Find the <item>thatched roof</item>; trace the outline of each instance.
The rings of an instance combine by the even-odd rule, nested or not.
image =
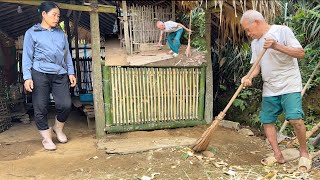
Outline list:
[[[205,6],[207,7],[207,11],[212,13],[213,17],[212,18],[212,23],[216,29],[214,30],[219,38],[222,45],[228,40],[232,40],[235,45],[240,42],[246,37],[243,30],[241,30],[240,19],[243,13],[247,10],[253,9],[261,12],[267,21],[272,24],[277,16],[281,15],[281,4],[279,0],[220,0],[207,1],[209,2]]]

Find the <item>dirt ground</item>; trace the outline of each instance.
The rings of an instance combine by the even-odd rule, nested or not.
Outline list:
[[[42,148],[40,136],[35,128],[34,121],[30,124],[15,123],[10,129],[0,134],[0,179],[116,179],[147,179],[151,178],[158,179],[231,179],[226,173],[229,169],[233,169],[237,176],[250,179],[254,179],[265,176],[268,172],[279,171],[278,175],[285,174],[282,170],[292,168],[298,163],[296,161],[280,166],[264,167],[259,163],[266,153],[271,152],[265,143],[260,137],[242,135],[233,130],[219,128],[215,133],[209,146],[217,153],[211,158],[204,157],[200,155],[197,156],[187,155],[189,149],[186,147],[179,147],[163,149],[158,149],[145,152],[124,155],[108,154],[103,150],[98,150],[94,130],[88,129],[86,119],[79,111],[73,111],[66,125],[65,131],[70,141],[65,144],[59,144],[55,137],[54,140],[57,144],[57,151],[47,151]],[[106,140],[110,139],[133,138],[168,136],[174,137],[179,136],[198,138],[206,128],[205,126],[199,127],[161,130],[146,132],[141,131],[128,133],[107,135]],[[307,179],[320,179],[319,171],[315,169],[309,174]],[[50,113],[49,119],[51,125],[54,118],[54,114]]]
[[[43,149],[40,136],[33,121],[29,124],[16,123],[8,130],[0,134],[0,179],[46,179],[62,180],[69,179],[141,179],[145,180],[152,179],[213,179],[258,179],[270,175],[267,179],[271,179],[276,174],[276,179],[282,179],[286,177],[290,179],[320,179],[319,170],[315,168],[308,174],[295,174],[296,161],[290,162],[284,165],[277,165],[270,167],[265,167],[260,164],[260,160],[270,151],[262,137],[248,136],[243,135],[233,130],[220,128],[216,130],[208,148],[216,154],[212,158],[205,157],[200,154],[192,154],[188,147],[161,148],[143,152],[125,155],[113,154],[107,154],[105,150],[98,148],[98,141],[95,137],[95,131],[88,128],[85,116],[80,111],[74,110],[66,124],[65,131],[69,139],[69,143],[63,144],[58,143],[56,137],[53,137],[58,149],[54,151],[47,151]],[[200,126],[196,127],[151,131],[142,131],[118,134],[108,134],[103,141],[122,139],[172,137],[178,137],[199,138],[208,126]],[[125,56],[117,41],[113,40],[106,44],[107,62],[111,65],[127,65]],[[176,58],[152,64],[153,65],[192,65],[199,63],[199,61],[191,58],[187,59],[181,54]],[[52,111],[49,115],[49,119],[51,126],[55,115]],[[203,59],[202,54],[195,54],[198,58]],[[234,176],[227,175],[228,172],[237,174]],[[184,52],[185,46],[182,46],[180,51]],[[113,62],[108,61],[112,55]],[[135,144],[134,139],[129,145]]]
[[[205,53],[202,52],[197,50],[198,49],[191,48],[191,55],[190,57],[186,57],[185,53],[187,46],[182,44],[180,48],[179,49],[179,53],[178,57],[170,59],[160,61],[146,64],[145,66],[198,66],[205,62]],[[120,48],[120,44],[118,39],[113,38],[102,44],[103,45],[105,46],[106,52],[106,65],[115,66],[128,66],[129,64],[127,61],[127,56],[125,50],[126,49]],[[160,49],[158,50],[147,51],[138,53],[134,53],[132,56],[136,54],[153,54],[168,53],[170,49],[169,48],[167,44]]]

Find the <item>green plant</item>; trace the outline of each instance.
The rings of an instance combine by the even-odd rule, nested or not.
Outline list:
[[[204,38],[205,32],[205,12],[202,8],[198,7],[192,10],[192,17],[191,28],[192,32],[191,37],[191,46],[197,48],[198,50],[205,51],[206,49],[206,42]],[[182,24],[189,28],[189,25],[190,13],[186,12],[180,12],[178,16]],[[188,42],[188,39],[189,33],[184,33],[183,36],[182,41],[187,42]]]

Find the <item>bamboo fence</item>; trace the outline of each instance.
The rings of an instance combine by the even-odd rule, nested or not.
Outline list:
[[[203,116],[204,109],[205,67],[121,67],[105,66],[103,70],[104,92],[106,119],[106,130],[109,132],[120,132],[136,130],[146,130],[177,127],[192,126],[204,123]]]
[[[164,8],[159,6],[142,6],[134,5],[136,6],[131,6],[127,9],[130,14],[129,23],[129,34],[130,38],[131,54],[133,53],[131,52],[139,51],[140,44],[143,43],[155,43],[159,42],[160,30],[156,28],[156,23],[158,20],[163,21],[167,21],[171,19],[172,17],[171,7]],[[165,41],[165,34],[163,38]]]

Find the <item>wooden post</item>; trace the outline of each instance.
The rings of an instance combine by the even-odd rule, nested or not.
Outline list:
[[[100,106],[105,103],[104,102],[103,100],[102,81],[101,65],[100,60],[100,42],[99,21],[99,17],[97,12],[90,11],[90,25],[91,33],[92,55],[92,74],[93,86],[94,108],[95,116],[96,132],[96,136],[97,138],[101,138],[105,136],[105,134],[106,134],[104,130],[105,126],[105,113],[104,108]],[[92,5],[93,4],[97,4],[97,0],[91,0]]]
[[[127,8],[126,1],[122,1],[123,18],[124,27],[124,31],[125,43],[127,54],[130,54],[130,49],[129,34],[128,23],[127,12]]]
[[[176,20],[175,15],[175,1],[177,0],[173,0],[171,1],[172,7],[172,21],[175,21]]]
[[[75,40],[76,62],[77,66],[76,66],[78,74],[77,72],[77,74],[78,84],[77,84],[79,92],[79,95],[82,91],[81,80],[81,74],[79,58],[79,45],[78,40],[79,42],[78,29],[78,24],[80,16],[77,16],[77,13],[82,13],[80,12],[73,11],[74,28],[74,33],[73,31],[75,39]],[[74,1],[73,2],[74,4]]]
[[[212,69],[211,50],[211,13],[208,9],[205,13],[206,29],[206,33],[204,37],[205,37],[206,41],[206,49],[208,53],[207,53],[205,58],[206,58],[207,65],[206,70],[206,79],[205,106],[205,113],[204,118],[207,123],[211,123],[213,119],[213,73]]]
[[[205,99],[206,84],[206,69],[207,67],[203,65],[202,65],[201,69],[199,89],[199,97],[198,116],[201,121],[202,120],[204,119],[204,113],[205,109],[208,109],[206,108],[205,107],[205,101],[204,103]]]

